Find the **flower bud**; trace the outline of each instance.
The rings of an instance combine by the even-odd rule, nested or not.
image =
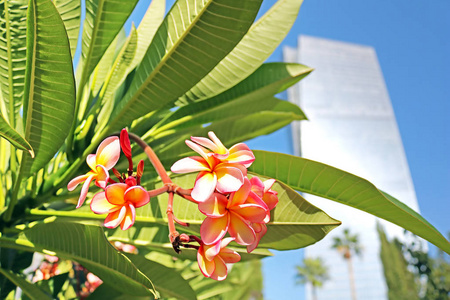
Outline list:
[[[142,160],[140,160],[137,167],[137,175],[135,175],[139,178],[142,177],[144,169],[144,161]]]
[[[121,130],[120,137],[120,143],[122,150],[124,154],[127,158],[131,158],[131,147],[129,138],[127,130],[125,128]]]

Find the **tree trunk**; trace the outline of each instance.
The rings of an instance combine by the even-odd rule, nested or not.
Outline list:
[[[351,291],[351,296],[352,300],[357,300],[355,282],[353,269],[351,257],[349,254],[347,259],[349,274],[350,285]]]
[[[312,298],[313,300],[317,300],[317,290],[315,285],[313,283],[312,288]]]

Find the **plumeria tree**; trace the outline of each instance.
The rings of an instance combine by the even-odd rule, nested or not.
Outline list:
[[[302,0],[279,0],[255,22],[262,0],[179,0],[165,13],[165,0],[153,0],[140,24],[126,32],[124,25],[138,1],[86,0],[83,13],[80,0],[6,0],[0,2],[0,105],[0,213],[0,271],[1,297],[61,298],[88,297],[172,297],[180,299],[206,298],[219,294],[225,299],[237,293],[245,295],[258,266],[254,261],[270,255],[269,249],[286,250],[305,247],[323,238],[341,223],[304,199],[297,191],[313,194],[357,208],[394,223],[430,241],[450,253],[450,244],[435,228],[416,212],[362,178],[327,165],[293,156],[249,149],[243,141],[275,131],[293,121],[307,119],[300,108],[275,96],[308,75],[312,69],[299,63],[263,63],[286,35],[296,19]],[[48,278],[35,275],[42,261],[46,262]]]

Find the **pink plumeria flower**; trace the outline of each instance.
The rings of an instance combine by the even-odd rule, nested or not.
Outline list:
[[[135,209],[149,203],[150,198],[147,192],[143,187],[136,185],[136,180],[128,180],[133,177],[128,177],[126,183],[117,183],[109,185],[104,192],[97,193],[93,198],[90,206],[92,211],[97,214],[108,214],[103,225],[108,228],[115,228],[120,224],[122,230],[125,230],[129,228],[134,224],[136,215]]]
[[[270,220],[270,211],[275,208],[278,203],[278,196],[276,191],[271,190],[271,188],[275,182],[275,179],[270,179],[263,182],[259,178],[255,176],[250,179],[251,185],[252,183],[251,190],[254,192],[264,201],[268,208],[266,216],[262,223],[252,223],[251,226],[254,229],[256,237],[255,241],[251,244],[247,246],[247,252],[249,253],[253,251],[258,245],[262,237],[266,234],[267,230],[267,224]]]
[[[266,217],[268,209],[267,206],[259,196],[251,190],[251,183],[246,177],[244,183],[239,190],[230,194],[229,199],[224,195],[219,193],[215,193],[208,199],[204,202],[199,203],[199,210],[207,216],[201,225],[200,232],[203,242],[208,245],[214,244],[224,237],[227,232],[235,238],[236,242],[242,245],[249,245],[254,243],[256,239],[256,234],[250,223],[262,223]]]
[[[193,199],[199,202],[205,202],[216,190],[220,193],[229,193],[237,191],[242,185],[247,172],[246,168],[253,162],[254,158],[253,154],[246,145],[242,144],[235,145],[228,151],[211,131],[209,136],[213,138],[214,142],[208,139],[199,137],[190,137],[195,143],[188,140],[185,142],[190,148],[201,155],[184,158],[178,161],[171,167],[171,171],[175,173],[182,173],[199,172],[193,189],[191,195]],[[202,146],[204,145],[217,152],[212,152]]]
[[[248,146],[242,143],[239,143],[233,146],[229,149],[227,149],[212,131],[208,132],[209,139],[202,137],[191,137],[191,140],[196,143],[211,150],[213,152],[207,152],[208,156],[213,156],[218,159],[222,162],[243,164],[247,169],[255,159],[253,152],[249,148]]]
[[[199,267],[204,276],[216,280],[220,281],[224,280],[227,276],[228,270],[226,264],[240,262],[240,256],[237,252],[230,249],[225,248],[230,242],[234,240],[233,238],[226,238],[218,241],[214,244],[210,245],[206,245],[201,242],[197,255],[197,259]]]
[[[119,159],[120,155],[120,145],[118,137],[108,137],[98,147],[96,154],[89,154],[86,159],[88,165],[92,170],[83,175],[76,177],[69,182],[67,187],[69,191],[73,191],[80,183],[84,182],[81,191],[77,206],[78,209],[84,202],[88,192],[90,183],[94,180],[96,185],[101,188],[105,189],[109,179],[109,175],[108,171],[115,166]]]

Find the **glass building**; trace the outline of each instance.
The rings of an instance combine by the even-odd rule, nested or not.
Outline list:
[[[375,51],[372,47],[300,35],[297,49],[289,48],[284,49],[285,61],[302,63],[316,69],[310,75],[288,91],[289,100],[299,105],[305,112],[309,120],[294,124],[292,130],[295,154],[331,165],[367,179],[379,188],[395,197],[414,209],[418,210],[417,200],[402,143],[392,107]],[[380,220],[368,214],[338,203],[309,195],[305,195],[306,199],[343,223],[339,228],[334,230],[321,241],[305,249],[305,257],[321,257],[329,269],[330,279],[317,292],[318,299],[351,299],[350,283],[347,263],[336,250],[331,249],[334,236],[341,236],[345,227],[358,236],[363,249],[362,256],[353,258],[353,265],[357,299],[373,300],[387,299],[387,289],[384,278],[382,265],[379,254],[380,246],[376,225]],[[387,222],[381,222],[388,236],[403,239],[403,229]],[[312,299],[311,288],[306,286],[307,300]]]

